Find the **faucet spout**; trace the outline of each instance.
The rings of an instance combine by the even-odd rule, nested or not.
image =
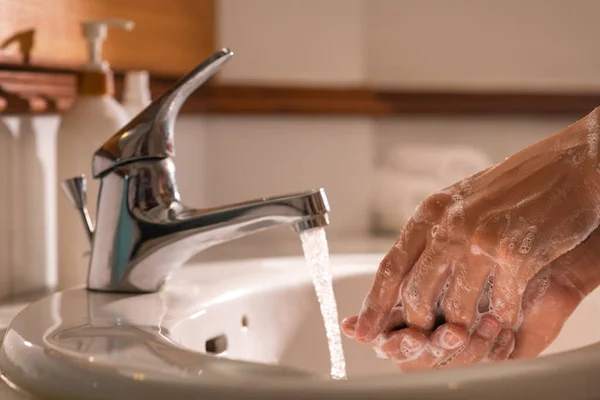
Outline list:
[[[189,236],[195,236],[197,230],[210,231],[211,233],[202,237],[202,245],[211,246],[225,242],[269,228],[289,224],[293,230],[299,233],[305,230],[317,227],[326,227],[329,223],[329,205],[324,189],[315,189],[288,195],[264,198],[210,209],[190,210],[181,214],[182,219],[177,228],[179,232],[189,232]],[[200,248],[196,247],[196,250],[201,250],[206,247]]]
[[[90,290],[113,292],[145,293],[158,291],[169,278],[172,272],[204,249],[276,226],[288,225],[298,233],[316,227],[323,227],[329,224],[329,204],[323,188],[283,196],[266,198],[214,208],[198,209],[188,207],[181,201],[175,178],[175,168],[172,158],[174,154],[174,123],[181,106],[189,95],[200,86],[232,57],[233,52],[225,48],[214,53],[142,111],[95,152],[92,159],[93,178],[100,180],[95,228],[92,223],[85,204],[85,179],[82,175],[63,182],[63,189],[80,214],[92,243],[87,285]]]
[[[297,232],[329,224],[329,204],[324,190],[320,189],[282,196],[263,198],[246,202],[206,209],[193,209],[182,204],[175,180],[175,168],[171,159],[150,160],[124,165],[102,178],[99,200],[97,224],[90,264],[88,283],[89,289],[116,292],[156,292],[168,279],[172,271],[179,267],[200,251],[215,245],[226,242],[276,226],[289,225]]]

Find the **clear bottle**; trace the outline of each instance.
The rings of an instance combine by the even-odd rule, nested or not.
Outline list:
[[[92,155],[104,142],[107,138],[125,125],[131,119],[124,107],[113,98],[114,84],[112,72],[107,63],[101,60],[101,45],[107,34],[107,26],[117,26],[131,31],[134,22],[114,19],[88,21],[82,24],[83,34],[88,43],[89,51],[89,59],[87,64],[78,74],[77,97],[72,107],[62,118],[57,137],[57,177],[59,182],[77,175],[84,174],[88,177],[87,193],[90,200],[88,207],[91,216],[95,216],[99,182],[92,179],[91,168]],[[58,236],[58,285],[59,289],[85,283],[89,258],[90,243],[87,235],[82,229],[81,224],[69,201],[62,194],[57,197],[58,212],[57,216]]]

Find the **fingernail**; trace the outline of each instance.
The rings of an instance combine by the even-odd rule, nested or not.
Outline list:
[[[345,318],[341,323],[342,330],[345,335],[350,337],[354,337],[355,335],[356,327],[356,323],[350,319],[353,317],[348,317],[350,318]]]
[[[446,329],[442,337],[442,340],[445,346],[448,350],[452,350],[457,348],[461,346],[463,343],[462,339],[457,335],[452,332],[451,330],[447,329]]]
[[[411,352],[414,352],[422,348],[422,343],[419,341],[408,335],[405,335],[401,342],[401,347],[405,348]]]
[[[361,340],[370,341],[368,337],[370,332],[371,327],[369,321],[364,319],[360,319],[357,324],[355,335],[357,339]]]
[[[487,318],[483,318],[476,329],[476,332],[481,336],[487,339],[491,339],[497,336],[500,331],[501,327],[499,323],[491,319]]]

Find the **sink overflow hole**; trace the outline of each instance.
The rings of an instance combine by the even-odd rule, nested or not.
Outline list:
[[[241,320],[241,324],[243,328],[248,328],[248,317],[245,315],[243,315]]]
[[[216,354],[220,354],[226,351],[228,344],[227,337],[224,335],[220,335],[210,339],[205,342],[205,349],[207,353]]]

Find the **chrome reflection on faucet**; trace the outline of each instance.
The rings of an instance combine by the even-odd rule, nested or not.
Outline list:
[[[263,199],[208,209],[193,209],[182,204],[175,179],[175,166],[171,158],[174,154],[174,123],[182,105],[188,97],[220,68],[233,54],[229,49],[222,49],[203,62],[152,103],[105,143],[93,156],[92,167],[94,178],[101,179],[95,229],[90,219],[85,202],[85,176],[78,176],[63,182],[61,186],[80,213],[92,247],[87,284],[90,290],[118,292],[153,292],[159,290],[168,279],[172,271],[206,248],[272,227],[287,224],[298,232],[315,227],[328,225],[329,204],[323,189]]]

